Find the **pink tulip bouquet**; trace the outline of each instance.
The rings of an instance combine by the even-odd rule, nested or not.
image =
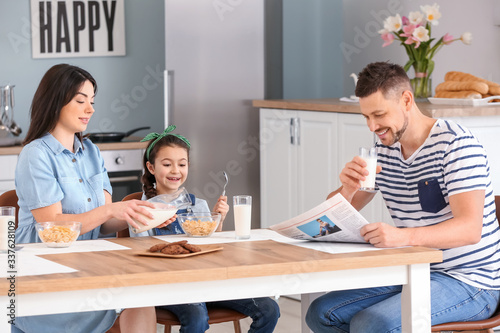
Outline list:
[[[390,45],[395,40],[399,40],[404,47],[409,58],[408,62],[403,67],[407,71],[413,66],[415,73],[415,77],[412,82],[415,98],[423,98],[431,96],[431,82],[430,77],[434,68],[433,56],[440,50],[443,45],[448,45],[460,39],[466,45],[471,44],[472,38],[472,34],[468,32],[463,33],[460,38],[455,38],[448,33],[437,40],[431,37],[431,27],[438,25],[441,14],[439,10],[439,4],[432,5],[420,6],[421,11],[416,11],[410,12],[408,16],[402,17],[398,14],[386,18],[384,22],[384,29],[379,31],[384,42],[383,47]]]

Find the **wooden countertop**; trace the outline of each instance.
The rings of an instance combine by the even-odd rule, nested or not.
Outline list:
[[[140,138],[130,137],[126,139],[132,141],[127,141],[125,140],[121,142],[113,143],[102,143],[97,145],[101,151],[110,150],[116,150],[139,149],[146,149],[148,142],[139,142]],[[23,147],[20,145],[16,146],[0,147],[0,155],[19,155]]]
[[[253,100],[253,106],[259,108],[283,109],[294,110],[317,111],[348,113],[360,113],[359,103],[341,102],[339,98],[331,98],[327,99],[300,99],[278,100]],[[490,116],[500,115],[500,105],[482,106],[468,106],[446,105],[437,105],[426,102],[418,102],[417,105],[422,112],[427,115],[435,118],[450,117]]]

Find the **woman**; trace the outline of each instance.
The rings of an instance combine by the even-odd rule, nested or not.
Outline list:
[[[112,203],[111,196],[111,185],[98,148],[89,140],[81,136],[94,112],[93,105],[97,86],[93,77],[83,69],[65,64],[58,64],[49,69],[42,79],[32,101],[31,110],[31,123],[16,167],[15,178],[16,191],[19,198],[19,224],[16,234],[16,243],[40,242],[35,229],[36,222],[55,221],[77,221],[82,223],[81,234],[78,239],[96,239],[100,234],[109,234],[126,228],[128,223],[137,226],[133,219],[145,224],[145,216],[153,217],[144,207],[153,207],[149,202],[137,200]],[[24,317],[17,318],[13,332],[66,332],[70,326],[72,332],[106,332],[113,324],[116,318],[116,310]],[[156,317],[153,307],[124,310],[120,316],[121,332],[156,332]]]

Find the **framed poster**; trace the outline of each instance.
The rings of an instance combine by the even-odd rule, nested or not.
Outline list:
[[[41,58],[84,57],[109,56],[122,56],[126,55],[125,42],[124,0],[30,0],[31,4],[32,58]]]

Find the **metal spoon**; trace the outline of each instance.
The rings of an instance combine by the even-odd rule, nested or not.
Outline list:
[[[226,187],[229,181],[229,178],[226,172],[224,171],[223,170],[223,174],[225,178],[225,183],[223,189],[222,196],[225,196],[226,191]]]

